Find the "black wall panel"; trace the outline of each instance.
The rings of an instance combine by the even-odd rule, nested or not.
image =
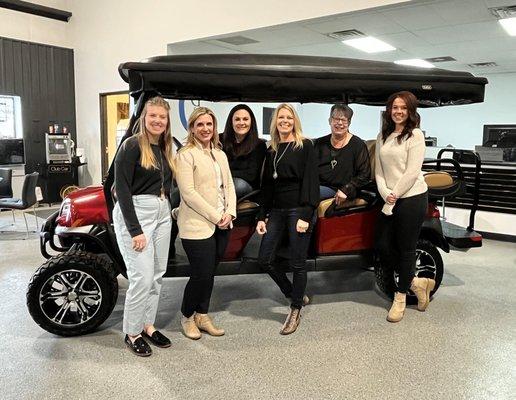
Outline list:
[[[26,155],[26,174],[38,170],[38,164],[46,163],[45,146],[45,133],[50,122],[56,122],[69,128],[73,140],[76,141],[75,93],[74,82],[74,57],[73,50],[69,49],[16,40],[0,37],[0,94],[21,96],[23,126]]]

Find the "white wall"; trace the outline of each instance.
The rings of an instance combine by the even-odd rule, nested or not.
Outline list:
[[[69,25],[67,23],[24,13],[5,9],[0,9],[0,36],[15,39],[22,40],[68,48],[72,47],[68,30]],[[31,2],[50,7],[65,10],[69,9],[70,0],[31,0]]]

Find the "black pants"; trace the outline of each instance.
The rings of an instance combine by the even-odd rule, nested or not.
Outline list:
[[[303,304],[303,297],[305,292],[307,281],[306,259],[313,225],[313,221],[310,221],[310,227],[306,233],[297,233],[296,228],[297,221],[300,217],[300,213],[298,209],[294,208],[292,209],[273,209],[270,214],[267,224],[267,232],[264,236],[261,243],[258,260],[260,267],[269,274],[279,287],[284,295],[292,300],[291,307],[300,309]],[[291,283],[286,275],[285,271],[281,270],[274,265],[274,260],[285,229],[288,233],[289,243],[289,266],[293,273],[293,282]]]
[[[415,273],[416,251],[416,246],[424,219],[427,211],[428,200],[427,191],[426,193],[405,198],[398,199],[394,208],[392,216],[387,216],[382,213],[379,218],[376,229],[376,248],[379,253],[382,264],[386,265],[398,273],[399,277],[397,292],[406,293],[409,288]]]
[[[190,264],[191,274],[184,291],[183,301],[181,310],[183,315],[188,318],[196,312],[203,314],[208,313],[211,296],[213,288],[215,271],[216,267],[223,256],[228,243],[230,230],[221,230],[216,228],[214,233],[210,238],[198,240],[186,239],[181,239],[183,247],[187,255]]]

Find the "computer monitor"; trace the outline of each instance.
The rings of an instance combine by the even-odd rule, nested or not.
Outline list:
[[[485,147],[498,147],[500,139],[510,137],[516,134],[516,125],[510,124],[499,124],[495,125],[484,125],[483,136],[483,140],[482,145]],[[501,143],[503,147],[508,147],[503,143],[507,141],[506,139]]]
[[[0,139],[0,165],[15,165],[24,164],[25,162],[24,143],[23,139]]]

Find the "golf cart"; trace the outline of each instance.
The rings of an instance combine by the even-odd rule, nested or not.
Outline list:
[[[370,105],[384,105],[389,95],[399,90],[409,90],[417,96],[421,107],[433,107],[483,102],[486,80],[467,73],[434,69],[430,70],[374,61],[317,57],[237,54],[233,55],[156,56],[142,62],[130,62],[119,65],[120,76],[129,84],[130,94],[135,100],[135,108],[124,140],[129,137],[147,99],[157,94],[169,99],[244,102],[285,102],[354,103]],[[117,275],[125,273],[125,266],[117,244],[111,218],[112,208],[113,164],[103,185],[86,187],[69,194],[63,201],[60,209],[46,220],[40,231],[40,249],[47,261],[36,270],[28,285],[27,304],[32,318],[45,330],[61,336],[81,335],[93,331],[107,319],[116,304],[118,289]],[[397,275],[377,260],[373,248],[375,224],[383,205],[372,176],[370,183],[361,189],[358,198],[338,206],[331,199],[322,201],[317,210],[318,218],[309,250],[308,269],[312,271],[324,271],[357,267],[374,269],[378,289],[392,298]],[[474,231],[474,204],[470,226],[466,228],[453,226],[441,220],[437,203],[470,190],[474,191],[478,203],[478,182],[471,188],[466,186],[460,164],[453,158],[445,159],[441,152],[436,160],[425,160],[430,199],[425,221],[417,245],[417,276],[434,278],[437,282],[433,294],[439,289],[445,267],[439,250],[449,252],[452,247],[465,249],[482,246],[482,237]],[[261,273],[257,263],[259,239],[254,233],[258,208],[258,191],[238,200],[237,215],[224,258],[217,270],[218,275]],[[177,240],[178,251],[170,257],[165,277],[189,276],[188,261]],[[374,163],[374,141],[367,141],[371,162]],[[278,262],[284,262],[287,252],[279,251]],[[59,254],[50,256],[48,247]]]

